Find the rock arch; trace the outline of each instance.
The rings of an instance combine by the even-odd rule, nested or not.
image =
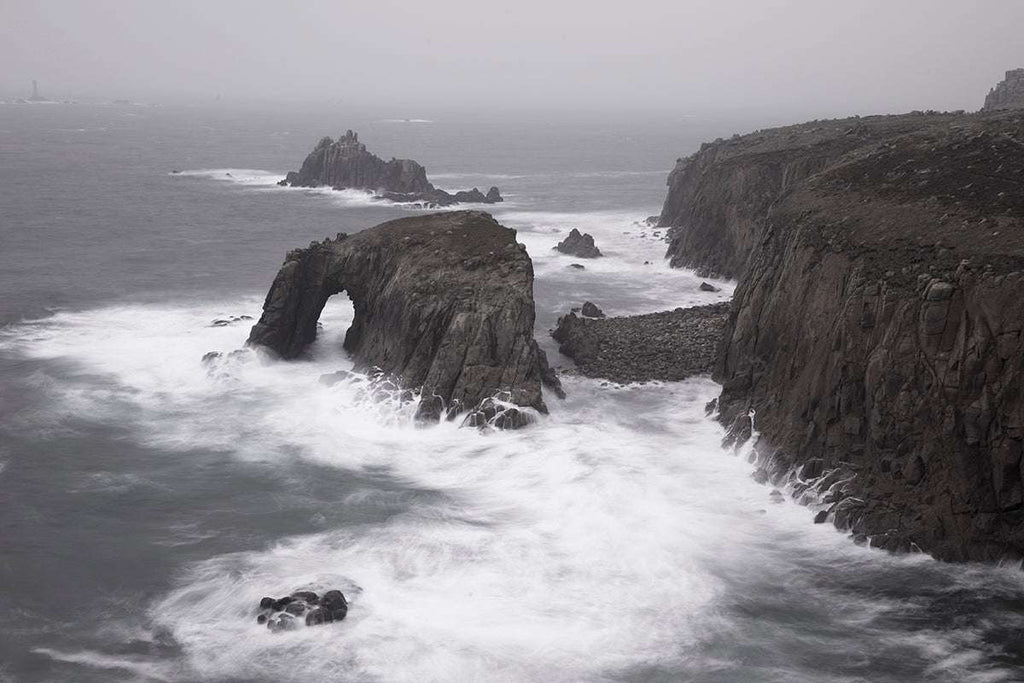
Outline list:
[[[493,414],[490,398],[502,392],[512,403],[547,413],[540,386],[546,384],[562,396],[560,385],[532,335],[535,317],[532,264],[523,246],[516,243],[514,231],[500,225],[487,212],[461,211],[406,218],[385,223],[351,236],[342,235],[289,252],[265,300],[263,314],[250,333],[249,344],[266,347],[285,359],[297,358],[316,337],[317,321],[329,297],[344,291],[352,301],[355,316],[343,342],[359,370],[376,368],[397,379],[402,386],[421,389],[420,418],[438,418],[451,406]],[[520,426],[528,420],[522,411],[511,411],[502,426]]]

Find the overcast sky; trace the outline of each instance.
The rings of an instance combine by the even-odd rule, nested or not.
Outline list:
[[[0,93],[7,97],[24,95],[36,77],[48,96],[177,101],[260,100],[435,108],[452,106],[580,110],[645,109],[680,113],[754,109],[829,114],[904,111],[914,109],[978,109],[985,94],[1007,69],[1024,66],[1024,0],[597,0],[565,2],[557,0],[372,0],[329,2],[318,0],[0,0]]]

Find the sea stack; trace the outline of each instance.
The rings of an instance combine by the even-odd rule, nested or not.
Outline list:
[[[521,427],[531,420],[525,408],[547,413],[541,389],[545,383],[557,395],[563,395],[557,378],[548,366],[546,357],[532,336],[535,318],[532,262],[512,230],[499,225],[488,213],[459,211],[398,219],[349,236],[341,235],[289,253],[267,296],[262,316],[249,335],[249,344],[265,347],[285,359],[299,356],[316,335],[317,320],[329,296],[345,291],[353,302],[355,317],[343,343],[360,371],[378,370],[404,388],[422,391],[418,417],[428,421],[462,413],[470,424],[490,423],[500,427]]]
[[[393,158],[387,162],[368,151],[355,132],[349,130],[335,141],[328,137],[322,138],[311,153],[305,159],[299,171],[289,172],[279,185],[297,187],[317,187],[326,186],[336,189],[358,189],[376,193],[380,198],[400,202],[413,202],[431,206],[447,206],[459,203],[497,203],[503,200],[497,187],[491,187],[486,194],[475,188],[451,194],[435,187],[428,180],[425,168],[414,160]]]

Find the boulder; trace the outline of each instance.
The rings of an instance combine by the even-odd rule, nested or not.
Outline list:
[[[561,386],[532,336],[535,317],[532,262],[516,242],[515,231],[501,226],[488,214],[471,210],[402,218],[347,237],[343,235],[289,253],[266,298],[262,316],[250,333],[248,344],[268,349],[285,360],[299,357],[316,336],[318,317],[329,297],[345,290],[352,301],[356,315],[343,343],[359,371],[375,371],[403,388],[420,390],[418,417],[427,421],[469,412],[475,425],[502,414],[501,426],[519,427],[531,420],[524,408],[547,413],[541,389],[545,384],[561,397]],[[499,407],[506,402],[520,407],[514,411]]]
[[[557,251],[580,258],[596,258],[602,255],[593,238],[589,233],[581,233],[578,229],[573,228],[564,240],[554,247]]]
[[[603,311],[597,306],[588,300],[583,305],[580,312],[582,316],[593,318],[602,318],[606,317]]]
[[[303,623],[307,626],[319,625],[344,620],[348,612],[348,602],[340,590],[329,590],[321,597],[314,591],[302,590],[281,598],[263,597],[258,605],[257,624],[264,625],[273,632],[298,629]]]

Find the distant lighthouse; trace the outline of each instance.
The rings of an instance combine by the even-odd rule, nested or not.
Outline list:
[[[48,101],[46,98],[39,95],[37,80],[33,79],[32,84],[33,88],[33,92],[31,98],[27,101],[34,102],[44,102]]]

